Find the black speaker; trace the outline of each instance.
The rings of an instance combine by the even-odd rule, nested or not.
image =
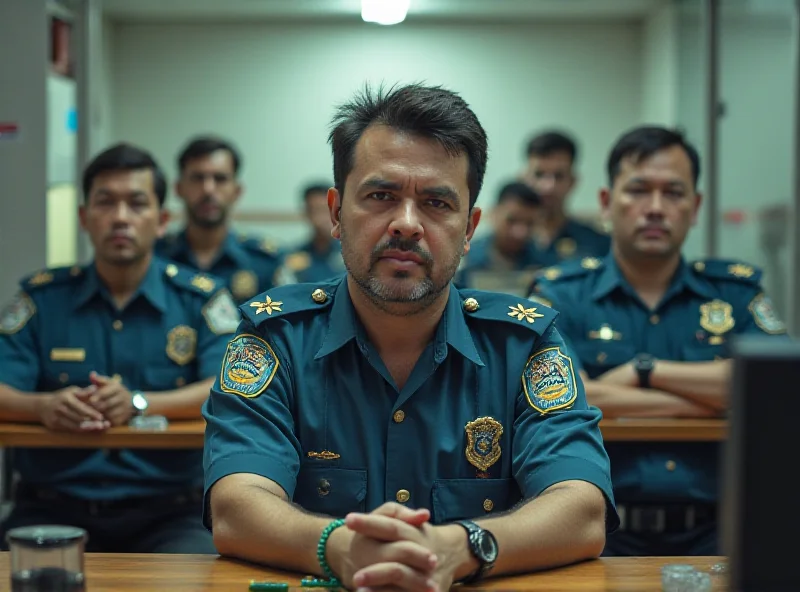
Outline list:
[[[728,559],[729,589],[733,592],[777,592],[800,591],[800,573],[797,538],[800,533],[800,490],[797,486],[800,469],[800,396],[800,343],[789,340],[758,337],[742,337],[733,344],[734,371],[732,376],[728,440],[724,448],[722,505],[720,532],[720,547]]]

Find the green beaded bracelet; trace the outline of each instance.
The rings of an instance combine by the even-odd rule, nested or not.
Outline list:
[[[337,519],[328,524],[323,531],[317,546],[317,555],[318,561],[323,572],[327,578],[327,580],[318,579],[306,580],[301,585],[309,587],[313,587],[336,588],[341,587],[341,583],[331,569],[326,560],[326,547],[328,539],[333,531],[345,524],[345,519]]]

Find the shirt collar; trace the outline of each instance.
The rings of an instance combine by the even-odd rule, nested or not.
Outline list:
[[[465,320],[459,292],[451,283],[448,301],[434,337],[434,355],[437,362],[441,363],[446,355],[446,345],[449,345],[478,366],[484,366],[475,346],[474,341]],[[350,297],[346,276],[344,276],[337,285],[333,295],[333,302],[329,316],[329,326],[322,344],[314,359],[319,359],[339,349],[353,339],[357,339],[361,343],[365,343],[367,339],[363,326],[358,319]]]
[[[237,238],[230,232],[228,232],[212,265],[216,265],[221,259],[228,257],[237,267],[246,268],[249,266],[249,260],[246,253]],[[196,261],[191,249],[184,229],[175,235],[170,240],[170,248],[171,256],[182,260],[191,262],[191,266],[196,266]]]
[[[154,256],[143,279],[130,301],[132,302],[141,295],[163,314],[167,309],[166,289],[164,283],[164,262]],[[82,307],[98,294],[102,295],[108,302],[112,301],[107,289],[100,279],[94,262],[85,269],[82,283],[75,296],[74,305],[75,309]]]

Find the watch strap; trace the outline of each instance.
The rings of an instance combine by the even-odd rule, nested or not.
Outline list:
[[[467,531],[468,543],[471,552],[473,556],[478,561],[479,565],[478,569],[460,580],[458,583],[465,584],[470,584],[480,579],[494,567],[494,563],[488,563],[481,558],[475,550],[475,545],[474,536],[477,536],[483,529],[475,523],[469,520],[462,520],[455,523],[460,525]]]

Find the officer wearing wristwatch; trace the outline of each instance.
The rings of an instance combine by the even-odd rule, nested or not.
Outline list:
[[[476,581],[483,577],[494,567],[498,554],[498,544],[493,534],[489,531],[480,527],[472,521],[463,520],[455,522],[463,527],[467,532],[468,545],[472,554],[479,563],[479,568],[474,572],[465,578],[461,580],[461,583],[468,584]]]
[[[655,365],[655,357],[646,353],[640,353],[633,359],[633,364],[638,376],[639,384],[640,388],[650,388],[650,378]]]
[[[132,403],[134,410],[133,417],[139,417],[143,416],[149,407],[149,403],[147,399],[142,391],[136,390],[131,393],[132,397]]]

